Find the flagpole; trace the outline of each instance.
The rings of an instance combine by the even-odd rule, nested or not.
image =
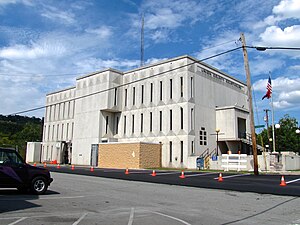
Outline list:
[[[274,113],[273,98],[273,90],[272,92],[271,97],[271,101],[272,117],[272,132],[273,148],[273,153],[274,153],[276,152],[275,139],[274,122]],[[269,75],[271,78],[271,74],[269,71]]]

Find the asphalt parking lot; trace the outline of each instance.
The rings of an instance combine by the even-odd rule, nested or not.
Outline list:
[[[213,224],[270,224],[275,225],[284,224],[295,225],[300,223],[300,197],[263,194],[182,186],[118,179],[109,179],[97,176],[97,169],[92,176],[73,174],[81,172],[78,167],[70,173],[63,173],[51,172],[54,180],[46,194],[41,196],[20,194],[14,189],[0,190],[0,225],[25,225],[29,224],[36,225],[45,224],[80,225],[84,224],[125,225],[153,225],[157,224],[164,225],[176,225],[183,224],[188,225]],[[187,184],[189,180],[202,178],[207,176],[220,185],[224,185],[230,178],[225,178],[222,184],[215,180],[214,174],[200,176],[196,173],[187,173],[185,179],[178,178],[178,174],[168,174],[163,172],[155,177],[140,172],[145,171],[129,171],[129,175],[125,176],[124,171],[106,171],[107,175],[118,174],[126,179],[145,176],[159,181],[163,177],[171,177]],[[91,171],[82,168],[82,173]]]
[[[70,166],[63,166],[59,169],[54,166],[48,166],[48,170],[57,172],[95,176],[118,179],[155,183],[175,185],[194,187],[202,188],[217,189],[246,192],[251,192],[263,194],[272,194],[279,195],[296,196],[300,197],[300,175],[289,175],[283,176],[287,185],[285,186],[280,186],[282,175],[262,175],[256,176],[249,173],[223,173],[223,182],[218,182],[219,172],[206,172],[184,171],[185,179],[180,178],[181,171],[156,171],[156,176],[154,177],[150,175],[154,172],[151,170],[129,170],[127,176],[124,169],[107,169],[95,168],[92,173],[88,167],[75,167],[73,171]]]

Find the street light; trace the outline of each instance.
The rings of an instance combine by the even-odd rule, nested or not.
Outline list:
[[[300,136],[300,132],[299,127],[297,130],[296,128],[296,133],[298,136],[298,143],[297,143],[299,154],[300,156],[300,149],[299,142]]]
[[[276,140],[277,140],[275,144],[275,146],[277,142],[278,144],[277,145],[279,153],[280,153],[280,151],[278,139],[278,135],[277,134]],[[275,124],[275,129],[279,129],[280,128],[280,124]],[[277,150],[276,146],[275,147]],[[276,130],[276,132],[277,132],[277,131]],[[275,134],[276,136],[276,133]]]
[[[217,144],[216,151],[216,156],[218,156],[218,137],[220,130],[218,127],[215,131],[216,131],[216,135],[217,139],[216,144]]]

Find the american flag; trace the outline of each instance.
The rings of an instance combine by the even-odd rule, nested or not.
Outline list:
[[[266,98],[268,99],[271,98],[272,90],[271,79],[270,75],[269,77],[266,89],[267,89],[267,91],[265,95],[263,96],[262,101],[265,97]]]

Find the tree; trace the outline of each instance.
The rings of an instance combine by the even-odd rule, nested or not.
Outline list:
[[[276,151],[278,152],[287,151],[291,151],[298,152],[297,139],[298,138],[296,132],[295,132],[298,127],[298,123],[296,119],[297,118],[290,117],[287,113],[284,117],[279,120],[279,122],[280,128],[276,129],[275,130],[275,137]],[[263,139],[264,143],[269,143],[267,134],[268,130],[269,130],[270,135],[272,132],[272,128],[271,125],[268,129],[264,129],[259,135],[261,135]]]

